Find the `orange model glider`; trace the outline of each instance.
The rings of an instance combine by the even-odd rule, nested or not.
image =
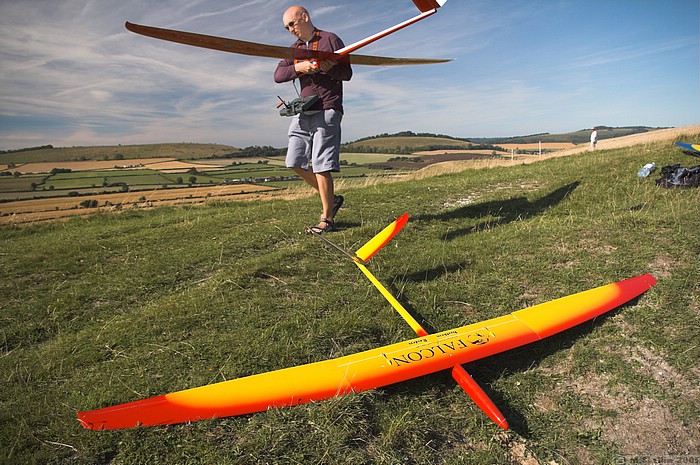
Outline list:
[[[649,273],[561,298],[492,319],[434,334],[428,334],[408,312],[404,310],[363,265],[395,235],[408,218],[404,215],[357,251],[355,256],[348,254],[413,328],[420,337],[413,339],[342,357],[259,374],[90,411],[78,412],[78,419],[86,429],[101,430],[172,424],[253,413],[271,408],[287,407],[377,388],[450,368],[454,377],[477,404],[501,427],[507,428],[506,418],[460,365],[543,339],[601,315],[637,297],[653,286],[656,281]]]

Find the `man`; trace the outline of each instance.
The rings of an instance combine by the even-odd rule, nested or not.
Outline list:
[[[299,79],[302,98],[316,94],[320,99],[308,111],[294,116],[290,124],[286,166],[292,169],[308,184],[318,191],[321,199],[322,211],[320,222],[308,229],[321,233],[335,230],[335,217],[344,200],[342,196],[335,196],[332,173],[340,171],[340,159],[339,155],[341,136],[340,124],[343,116],[343,81],[349,81],[353,75],[349,62],[335,62],[328,60],[318,60],[310,56],[308,58],[286,59],[279,62],[274,74],[275,82],[281,83]],[[306,9],[300,6],[293,6],[286,10],[283,16],[284,27],[298,39],[291,47],[295,49],[305,50],[334,51],[344,47],[343,42],[333,33],[319,30],[315,28]]]
[[[590,138],[590,149],[593,150],[596,148],[597,142],[597,138],[598,134],[596,129],[595,126],[592,130],[592,132]]]

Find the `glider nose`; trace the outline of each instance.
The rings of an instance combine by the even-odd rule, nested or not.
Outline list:
[[[424,12],[439,8],[445,4],[447,0],[413,0],[414,3],[421,12]]]

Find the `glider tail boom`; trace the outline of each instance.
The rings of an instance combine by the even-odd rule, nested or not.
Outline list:
[[[398,301],[379,281],[366,267],[365,263],[396,235],[408,221],[408,214],[406,213],[377,234],[358,250],[354,257],[349,253],[318,233],[312,232],[337,250],[351,259],[375,287],[419,337],[424,337],[430,334]],[[462,365],[458,364],[452,368],[452,375],[455,380],[482,411],[500,427],[507,430],[509,426],[506,419],[495,404],[475,381]]]
[[[342,56],[352,53],[356,50],[376,41],[399,30],[404,28],[436,13],[437,10],[433,9],[422,13],[410,19],[384,30],[336,51],[335,53]]]

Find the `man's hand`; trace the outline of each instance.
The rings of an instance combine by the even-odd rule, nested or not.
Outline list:
[[[320,72],[327,72],[334,67],[336,63],[329,60],[325,60],[320,62],[312,61],[302,61],[295,64],[295,71],[299,74],[316,74]]]
[[[321,71],[316,61],[301,61],[295,64],[295,71],[299,74],[315,74]]]

